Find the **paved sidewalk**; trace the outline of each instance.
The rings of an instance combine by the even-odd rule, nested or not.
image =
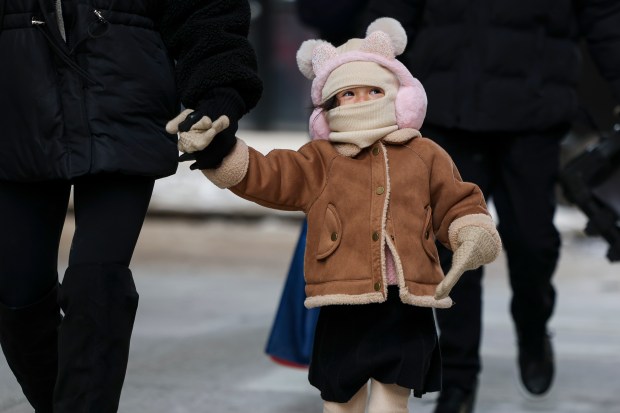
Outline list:
[[[254,220],[151,218],[147,219],[134,259],[133,267],[141,299],[131,351],[129,368],[120,408],[120,413],[238,413],[313,413],[322,411],[319,395],[306,381],[306,371],[277,366],[265,356],[263,351],[300,225],[298,219],[269,216]],[[546,399],[532,401],[522,396],[516,383],[514,334],[508,312],[509,291],[503,257],[489,266],[485,282],[484,331],[483,351],[484,363],[476,413],[510,413],[533,412],[583,413],[619,412],[620,401],[620,267],[606,262],[606,246],[601,240],[586,238],[580,232],[584,217],[572,209],[562,208],[557,218],[564,242],[561,261],[555,281],[559,293],[557,309],[552,324],[558,366],[555,387]],[[0,413],[32,413],[4,361],[0,356]],[[432,411],[435,393],[420,399],[411,399],[411,412],[427,413]],[[69,219],[62,243],[62,263],[66,260],[72,224]]]

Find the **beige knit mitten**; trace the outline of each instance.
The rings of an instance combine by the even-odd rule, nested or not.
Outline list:
[[[446,274],[444,279],[437,287],[435,294],[435,299],[439,300],[447,297],[454,286],[465,271],[472,270],[489,263],[495,260],[501,251],[501,242],[499,236],[494,228],[491,230],[488,228],[471,225],[462,227],[457,233],[456,242],[456,247],[453,254],[451,270]]]
[[[213,121],[207,116],[203,116],[199,121],[192,125],[189,131],[185,132],[179,132],[179,124],[184,121],[188,114],[192,113],[193,109],[186,109],[173,119],[166,124],[166,131],[171,134],[177,134],[179,139],[178,142],[178,151],[186,153],[193,153],[205,149],[212,141],[215,136],[230,125],[230,121],[228,117],[224,115]]]

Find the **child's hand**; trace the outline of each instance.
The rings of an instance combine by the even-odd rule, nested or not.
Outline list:
[[[229,127],[230,121],[228,117],[223,115],[213,121],[207,116],[202,116],[198,121],[194,118],[199,115],[191,109],[186,109],[166,125],[166,131],[172,134],[176,133],[178,136],[178,150],[187,153],[191,153],[203,150],[212,142],[214,137],[225,129]],[[189,128],[185,125],[191,125]]]
[[[444,279],[437,287],[435,294],[435,299],[439,300],[447,297],[454,286],[465,271],[472,270],[494,261],[501,251],[501,242],[499,245],[494,235],[490,233],[488,229],[476,226],[465,226],[458,231],[457,238],[457,247],[453,255],[452,265],[450,270],[446,275]]]

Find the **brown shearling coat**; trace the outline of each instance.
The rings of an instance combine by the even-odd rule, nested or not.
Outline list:
[[[388,135],[368,148],[351,152],[351,148],[323,140],[309,142],[297,151],[275,150],[264,156],[239,140],[234,150],[217,170],[204,170],[205,175],[220,187],[231,189],[235,194],[269,208],[304,211],[307,215],[308,227],[305,256],[306,306],[313,307],[334,304],[360,304],[385,301],[387,292],[385,254],[385,244],[392,250],[395,260],[401,300],[414,305],[444,308],[453,305],[450,297],[440,300],[434,299],[435,287],[444,278],[435,244],[435,238],[450,248],[454,233],[465,225],[478,225],[495,231],[494,223],[489,216],[482,193],[475,184],[463,182],[449,155],[439,146],[412,129],[402,129]]]

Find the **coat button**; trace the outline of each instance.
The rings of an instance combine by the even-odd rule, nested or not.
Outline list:
[[[429,237],[430,235],[428,230],[427,230],[424,235],[425,239],[429,239]]]
[[[374,232],[373,232],[372,236],[372,240],[374,241],[378,241],[380,237],[379,233],[376,231]]]
[[[379,154],[379,149],[378,147],[374,147],[372,150],[373,155],[375,155],[375,156]]]
[[[336,232],[332,232],[331,236],[331,240],[334,241],[336,241],[338,238],[338,233]]]
[[[376,291],[380,291],[381,287],[381,283],[380,282],[376,282],[374,285],[374,290]]]
[[[376,190],[376,194],[380,195],[384,193],[385,192],[385,188],[382,186],[378,186]]]

